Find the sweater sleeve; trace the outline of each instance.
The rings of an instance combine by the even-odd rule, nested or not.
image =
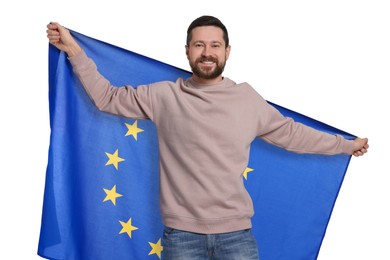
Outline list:
[[[279,112],[276,108],[264,101],[262,107],[262,114],[260,117],[261,132],[258,136],[267,142],[296,153],[306,153],[331,155],[344,153],[345,154],[353,154],[353,149],[354,141],[345,139],[343,136],[336,134],[336,135],[327,133],[295,121],[292,118],[286,117]]]
[[[118,87],[112,85],[105,77],[100,74],[94,61],[88,57],[84,51],[72,57],[68,58],[73,67],[73,71],[79,79],[81,83],[88,95],[94,103],[97,108],[101,111],[117,115],[135,119],[152,119],[152,106],[150,100],[150,88],[146,85],[141,85],[135,88],[130,85]]]

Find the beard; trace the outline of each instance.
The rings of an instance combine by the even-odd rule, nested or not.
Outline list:
[[[218,59],[213,57],[205,57],[203,56],[195,60],[195,62],[190,62],[190,66],[192,70],[193,73],[200,78],[205,79],[214,79],[218,77],[223,73],[226,62],[226,61],[220,63]],[[202,66],[202,62],[206,62],[208,61],[215,62],[213,63],[217,65],[213,68],[209,67],[204,67]]]

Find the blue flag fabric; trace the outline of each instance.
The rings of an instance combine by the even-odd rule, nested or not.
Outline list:
[[[38,255],[50,259],[82,260],[133,259],[160,259],[163,248],[161,244],[162,226],[158,203],[159,175],[157,137],[154,124],[147,120],[134,120],[103,113],[96,109],[74,74],[65,54],[49,44],[49,97],[51,134],[46,177]],[[317,258],[335,202],[348,166],[351,156],[347,155],[332,156],[300,154],[289,152],[258,139],[253,142],[247,170],[243,173],[245,184],[254,202],[253,232],[258,242],[261,260],[309,260]],[[177,77],[191,77],[189,72],[75,32],[71,31],[84,50],[96,63],[100,72],[118,86],[126,84],[136,85],[165,80],[175,81]],[[355,138],[352,135],[270,102],[284,115],[326,132],[342,135],[349,139]]]

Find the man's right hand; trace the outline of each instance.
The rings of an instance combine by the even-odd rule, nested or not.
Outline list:
[[[65,28],[58,23],[54,22],[52,22],[47,25],[47,36],[49,40],[49,42],[58,48],[58,49],[67,53],[68,57],[71,57],[75,55],[81,51],[81,47],[79,45],[70,33],[68,29]]]

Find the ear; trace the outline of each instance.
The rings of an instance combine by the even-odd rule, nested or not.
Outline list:
[[[188,60],[189,58],[189,49],[188,45],[185,45],[185,51],[187,58]]]
[[[190,46],[189,48],[187,44],[185,47],[186,48],[186,52],[187,60],[190,60]]]
[[[231,47],[230,45],[228,46],[227,47],[225,51],[225,55],[227,61],[230,55]]]

